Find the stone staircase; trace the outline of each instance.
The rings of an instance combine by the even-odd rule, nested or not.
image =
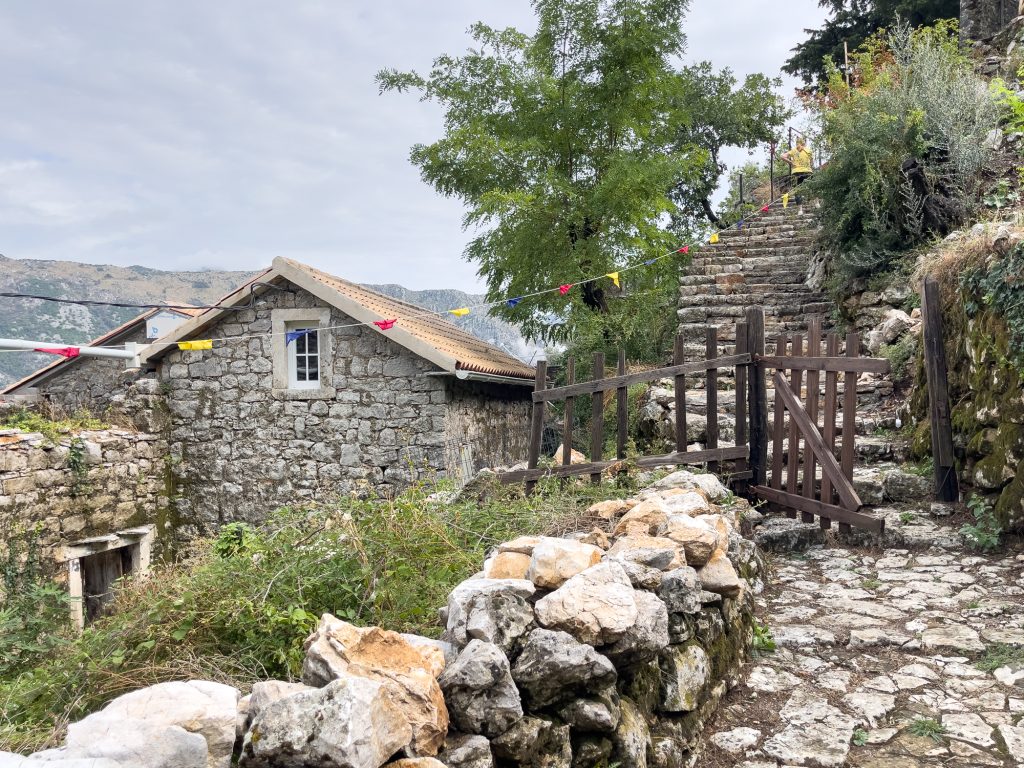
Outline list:
[[[719,243],[703,245],[681,274],[678,310],[679,330],[687,340],[687,353],[703,356],[706,327],[712,325],[727,329],[723,336],[731,336],[732,325],[742,320],[746,307],[758,305],[764,307],[767,339],[783,331],[806,332],[809,316],[828,315],[831,305],[823,294],[807,286],[806,281],[813,252],[818,225],[812,204],[799,205],[792,201],[786,209],[777,201],[766,211],[755,214],[746,219],[742,229],[730,229],[719,234]]]

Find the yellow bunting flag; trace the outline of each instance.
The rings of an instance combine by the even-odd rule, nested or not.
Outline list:
[[[470,314],[470,310],[467,306],[462,308],[460,308],[449,310],[449,313],[454,315],[460,317]]]
[[[213,339],[206,339],[204,340],[200,340],[180,342],[177,343],[179,349],[188,351],[201,350],[209,350],[213,348]]]
[[[709,243],[712,244],[717,244],[719,241],[719,234],[716,232],[710,236]]]
[[[783,208],[788,208],[789,197],[789,193],[784,193],[782,196],[782,202]]]
[[[620,288],[619,276],[619,272],[614,272],[608,273],[605,276],[611,279],[616,288]]]

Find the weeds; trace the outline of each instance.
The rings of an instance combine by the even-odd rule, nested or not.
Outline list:
[[[872,590],[876,589],[881,586],[882,582],[880,580],[873,578],[868,578],[861,582],[861,586],[863,589]]]
[[[853,734],[852,741],[853,746],[863,746],[867,744],[868,732],[861,728],[856,728]]]
[[[753,625],[753,651],[760,653],[772,653],[776,650],[777,645],[769,628],[765,625],[760,624],[758,621],[754,620]]]
[[[930,718],[918,717],[909,724],[907,731],[915,736],[922,737],[927,737],[937,742],[941,742],[943,736],[946,732],[945,726],[935,719]]]
[[[1024,664],[1024,647],[1014,646],[1006,644],[995,644],[987,647],[983,656],[974,663],[980,671],[991,672],[1001,667],[1018,664]]]
[[[997,549],[1000,542],[1001,526],[995,514],[993,507],[980,496],[974,495],[966,502],[975,520],[975,524],[965,524],[960,529],[960,533],[968,539],[975,548],[984,551],[991,551]]]
[[[21,409],[0,415],[0,429],[18,429],[24,432],[34,432],[41,433],[50,440],[55,441],[76,431],[102,429],[108,426],[101,421],[84,412],[65,418],[50,418],[36,411],[25,409]]]

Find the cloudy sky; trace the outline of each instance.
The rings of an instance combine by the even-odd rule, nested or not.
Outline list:
[[[171,269],[257,269],[283,254],[361,282],[397,282],[412,288],[480,289],[474,268],[460,257],[467,237],[460,227],[461,205],[436,196],[407,161],[409,146],[440,136],[440,110],[411,94],[378,96],[373,75],[383,67],[426,70],[435,54],[465,50],[467,26],[476,20],[531,29],[529,0],[445,0],[436,4],[405,0],[146,0],[50,0],[2,4],[0,23],[0,253],[12,258],[59,259]],[[784,4],[739,0],[693,0],[686,25],[689,60],[708,60],[739,73],[776,72],[807,27],[818,26],[824,17],[815,0],[790,0]]]

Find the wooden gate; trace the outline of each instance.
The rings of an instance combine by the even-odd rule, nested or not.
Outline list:
[[[777,338],[775,356],[756,356],[757,376],[763,379],[772,369],[771,381],[774,387],[773,444],[770,479],[751,488],[753,495],[785,509],[790,518],[800,512],[805,523],[818,517],[822,528],[830,528],[834,519],[842,532],[853,526],[876,533],[884,531],[884,521],[858,512],[863,505],[852,483],[855,448],[858,373],[867,372],[884,374],[889,372],[889,360],[859,357],[860,339],[856,333],[846,334],[846,356],[839,356],[840,340],[838,334],[831,333],[823,340],[820,320],[814,319],[810,325],[806,352],[803,334],[782,334]],[[837,428],[839,374],[843,374],[842,422]],[[842,438],[838,459],[835,455],[837,437]],[[824,372],[824,397],[822,410],[821,376]]]

